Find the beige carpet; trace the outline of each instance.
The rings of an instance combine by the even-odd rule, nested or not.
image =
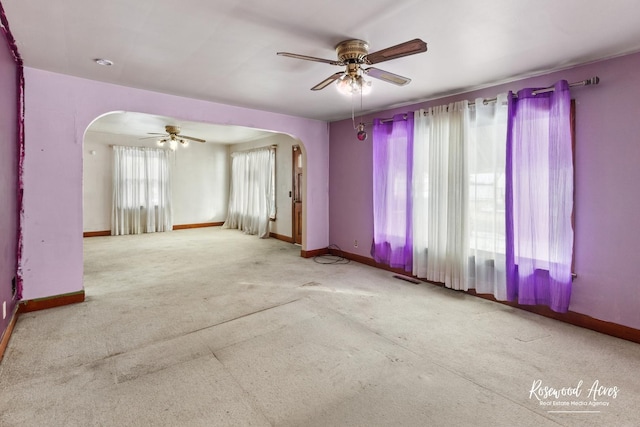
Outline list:
[[[567,426],[638,426],[640,346],[426,283],[416,285],[393,278],[389,272],[354,263],[321,264],[298,256],[301,248],[272,239],[263,240],[232,230],[208,228],[135,236],[85,238],[85,303],[21,315],[0,368],[0,426]]]

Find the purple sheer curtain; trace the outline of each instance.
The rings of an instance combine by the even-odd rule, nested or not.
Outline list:
[[[507,296],[509,300],[528,305],[543,304],[558,312],[566,312],[569,306],[571,291],[571,266],[573,246],[573,231],[571,221],[573,206],[573,166],[571,142],[569,85],[566,81],[559,81],[554,87],[554,91],[533,95],[534,89],[524,89],[518,92],[517,100],[509,96],[509,115],[507,139],[507,153],[506,228]]]
[[[412,114],[405,118],[401,115],[395,115],[392,121],[381,122],[378,118],[374,121],[373,130],[373,192],[374,236],[371,250],[371,254],[376,261],[394,268],[401,268],[408,272],[412,270],[413,260],[411,211],[412,213],[411,188],[413,145],[413,130],[414,122]]]

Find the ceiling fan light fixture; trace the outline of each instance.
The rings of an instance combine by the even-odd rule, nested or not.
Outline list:
[[[358,94],[366,95],[371,92],[371,82],[366,80],[360,75],[353,76],[349,74],[346,74],[337,80],[336,84],[337,90],[341,93],[345,95],[360,95]]]
[[[177,147],[178,141],[174,138],[176,137],[171,137],[167,138],[163,138],[156,141],[158,146],[163,147],[167,144],[169,149],[173,151],[175,151]]]
[[[359,76],[359,81],[360,81],[359,85],[360,89],[361,90],[363,95],[367,95],[372,92],[371,91],[372,88],[371,81],[367,81],[361,76]]]

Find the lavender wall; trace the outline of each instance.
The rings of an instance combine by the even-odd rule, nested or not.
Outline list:
[[[574,282],[570,310],[640,330],[640,199],[638,192],[640,173],[640,54],[633,54],[499,86],[383,112],[365,117],[364,121],[369,122],[375,117],[389,117],[398,112],[408,112],[425,107],[444,104],[456,100],[492,97],[501,92],[526,87],[546,87],[558,80],[579,81],[597,75],[602,79],[599,86],[572,89],[573,97],[576,101],[576,127],[575,270],[579,276]],[[371,137],[363,143],[356,139],[351,120],[331,123],[330,152],[330,205],[329,216],[330,228],[329,243],[338,245],[345,251],[368,257],[372,236],[372,152]],[[354,240],[358,240],[358,247],[354,247]]]
[[[307,171],[303,248],[309,251],[328,246],[328,203],[329,135],[326,123],[318,121],[196,100],[87,80],[25,67],[26,91],[24,187],[24,251],[21,266],[23,270],[23,298],[28,300],[82,290],[83,261],[82,248],[82,199],[83,135],[90,123],[99,116],[112,111],[125,110],[174,117],[180,120],[237,125],[285,133],[299,140],[308,160]]]
[[[0,94],[3,94],[0,98],[0,337],[4,333],[10,321],[16,305],[12,293],[12,280],[16,274],[17,222],[18,215],[17,196],[17,166],[18,162],[17,135],[17,67],[12,54],[0,31]],[[3,319],[2,305],[6,301],[6,315]]]

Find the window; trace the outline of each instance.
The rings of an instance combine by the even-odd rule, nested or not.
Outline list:
[[[135,234],[144,232],[167,231],[172,229],[172,216],[169,154],[168,150],[151,148],[113,146],[113,175],[112,235],[129,234]]]

